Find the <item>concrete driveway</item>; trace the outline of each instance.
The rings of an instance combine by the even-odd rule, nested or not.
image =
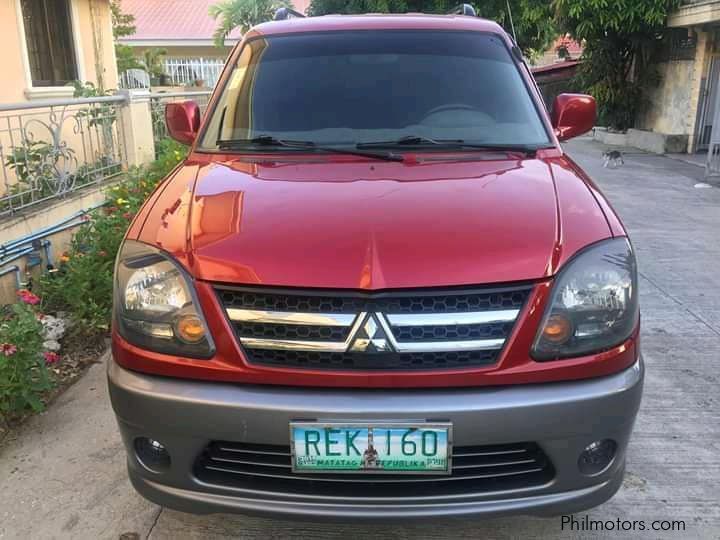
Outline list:
[[[127,537],[160,539],[209,538],[429,538],[720,538],[720,304],[720,188],[698,189],[693,185],[703,177],[701,168],[659,156],[626,155],[626,166],[615,170],[601,168],[601,148],[585,138],[567,145],[571,154],[596,179],[630,229],[640,259],[644,354],[647,364],[646,392],[629,453],[628,472],[622,489],[610,502],[587,513],[592,520],[644,520],[647,529],[653,520],[684,520],[685,532],[638,531],[576,532],[561,529],[561,519],[511,518],[472,523],[372,526],[294,523],[236,516],[193,516],[162,509],[140,498],[132,489],[125,475],[125,457],[108,401],[102,363],[97,365],[46,412],[27,423],[18,435],[0,448],[0,538],[44,539],[49,538],[117,538],[124,533],[136,533]]]

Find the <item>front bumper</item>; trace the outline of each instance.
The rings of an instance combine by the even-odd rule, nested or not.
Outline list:
[[[234,512],[309,519],[395,519],[517,514],[555,515],[583,510],[607,501],[622,484],[626,448],[640,402],[644,373],[642,358],[631,367],[608,377],[569,382],[484,388],[401,390],[326,389],[236,385],[164,378],[127,371],[111,359],[108,372],[110,395],[128,454],[128,469],[133,486],[146,498],[161,505],[192,513]],[[210,441],[219,440],[288,446],[288,422],[299,419],[338,420],[446,420],[452,422],[455,446],[493,445],[525,441],[536,442],[554,466],[555,478],[539,486],[444,496],[413,496],[411,488],[402,497],[342,498],[216,485],[201,481],[193,472],[196,460]],[[588,444],[601,439],[614,439],[618,453],[608,468],[596,476],[584,476],[578,470],[578,456]],[[173,459],[167,472],[151,472],[136,458],[134,439],[146,436],[163,442]]]

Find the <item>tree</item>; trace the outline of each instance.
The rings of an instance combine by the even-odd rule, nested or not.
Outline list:
[[[474,4],[478,15],[496,21],[511,33],[513,24],[517,35],[518,45],[530,59],[546,50],[558,34],[554,24],[551,2],[545,0],[496,0],[488,0]],[[311,15],[321,15],[333,13],[344,14],[381,12],[396,13],[418,12],[427,13],[447,13],[458,5],[457,0],[312,0],[309,11]],[[508,4],[512,15],[512,26],[508,12]]]
[[[239,28],[244,34],[249,28],[272,19],[276,10],[282,7],[290,7],[290,0],[224,0],[209,7],[209,15],[220,22],[214,34],[215,45],[219,47],[224,46],[225,39],[234,29]]]
[[[120,0],[111,0],[110,4],[113,34],[115,41],[115,47],[117,70],[121,74],[130,69],[138,69],[143,67],[134,55],[132,48],[126,45],[117,42],[121,38],[134,34],[136,30],[134,23],[135,19],[132,14],[126,14],[122,12]]]
[[[585,44],[578,80],[579,85],[588,93],[594,96],[598,102],[600,118],[612,128],[622,130],[633,127],[636,115],[642,104],[645,91],[658,81],[656,65],[668,14],[680,5],[680,0],[586,0],[554,0],[553,4],[559,28],[576,40]]]
[[[135,19],[134,15],[123,13],[121,5],[121,0],[111,0],[110,5],[113,31],[113,35],[116,40],[120,38],[134,34],[136,30],[134,23]]]
[[[136,56],[131,46],[118,43],[116,42],[115,47],[117,68],[119,73],[123,73],[130,69],[143,69],[143,66]]]
[[[494,20],[503,26],[511,34],[514,27],[517,38],[517,42],[524,55],[532,60],[543,53],[548,49],[559,34],[556,27],[551,2],[547,0],[492,0],[478,3],[476,7],[479,16]],[[508,4],[511,8],[508,14]],[[512,24],[509,18],[512,14]]]
[[[163,57],[167,54],[167,50],[162,48],[152,48],[144,51],[140,63],[143,69],[153,78],[159,78],[165,75],[163,61]]]

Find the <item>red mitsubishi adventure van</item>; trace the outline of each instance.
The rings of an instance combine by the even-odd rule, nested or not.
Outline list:
[[[287,18],[256,26],[234,49],[203,118],[194,102],[169,105],[166,114],[171,136],[192,146],[188,157],[155,191],[131,225],[117,261],[109,388],[127,453],[130,478],[140,494],[164,506],[197,513],[234,512],[310,518],[367,519],[569,513],[602,503],[616,492],[623,478],[626,450],[643,389],[636,263],[625,229],[601,193],[559,144],[592,128],[596,103],[585,95],[559,95],[549,116],[515,42],[495,23],[469,16],[374,15]]]

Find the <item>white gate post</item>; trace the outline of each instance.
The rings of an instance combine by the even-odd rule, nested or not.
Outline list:
[[[123,132],[128,165],[142,165],[155,160],[155,153],[150,98],[150,91],[146,89],[132,89],[121,91],[127,98],[127,103],[122,108]]]

